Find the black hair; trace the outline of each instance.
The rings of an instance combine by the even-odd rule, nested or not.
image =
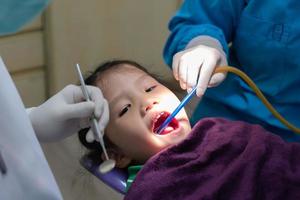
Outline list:
[[[101,64],[97,67],[95,71],[91,72],[85,79],[85,84],[88,85],[96,85],[100,75],[109,70],[114,69],[123,65],[128,65],[133,66],[143,71],[151,76],[155,78],[160,82],[163,82],[160,78],[148,72],[149,71],[136,62],[129,60],[111,60],[113,61],[108,61]],[[102,150],[99,142],[95,141],[94,141],[90,143],[86,141],[86,136],[90,128],[86,128],[79,131],[78,136],[79,140],[83,146],[84,146],[91,151],[86,155],[96,164],[100,164],[102,162],[101,158]],[[106,148],[113,147],[114,145],[108,138],[104,133],[104,139],[103,137],[106,147]]]

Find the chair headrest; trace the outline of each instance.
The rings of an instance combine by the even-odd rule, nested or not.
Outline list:
[[[111,171],[105,174],[100,173],[99,169],[98,171],[99,165],[100,164],[96,164],[86,155],[84,155],[80,160],[80,164],[91,173],[107,185],[109,186],[118,192],[125,195],[126,193],[126,182],[128,178],[128,175],[126,170],[115,168]]]

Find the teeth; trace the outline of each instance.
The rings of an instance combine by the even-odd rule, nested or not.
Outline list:
[[[165,127],[165,131],[166,131],[170,132],[174,130],[174,128],[169,126],[166,128]]]
[[[154,120],[154,125],[160,117],[165,113],[163,112],[162,112],[156,116]]]
[[[165,112],[162,112],[160,113],[154,118],[153,123],[153,129],[158,120]]]

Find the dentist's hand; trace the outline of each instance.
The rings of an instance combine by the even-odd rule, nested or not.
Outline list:
[[[63,89],[40,106],[31,109],[29,116],[36,134],[40,141],[56,141],[64,138],[76,133],[81,129],[85,128],[90,127],[90,122],[89,118],[94,115],[99,121],[99,126],[102,132],[107,124],[109,119],[109,109],[107,101],[104,98],[100,89],[96,87],[92,86],[87,86],[88,91],[91,98],[89,102],[85,101],[81,88],[78,86],[72,85],[68,85]]]
[[[196,95],[202,97],[208,87],[214,87],[220,84],[226,77],[226,73],[219,73],[213,74],[215,68],[219,66],[223,66],[227,65],[226,55],[223,50],[211,47],[204,45],[197,45],[197,46],[181,51],[174,55],[173,60],[172,68],[175,79],[179,81],[181,88],[189,92],[193,87],[197,85]]]

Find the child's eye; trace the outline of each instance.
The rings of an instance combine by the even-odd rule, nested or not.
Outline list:
[[[150,92],[157,87],[155,86],[157,85],[153,86],[149,88],[146,89],[145,92]]]
[[[131,106],[131,104],[127,104],[121,111],[119,114],[119,117],[123,116],[129,109]]]

